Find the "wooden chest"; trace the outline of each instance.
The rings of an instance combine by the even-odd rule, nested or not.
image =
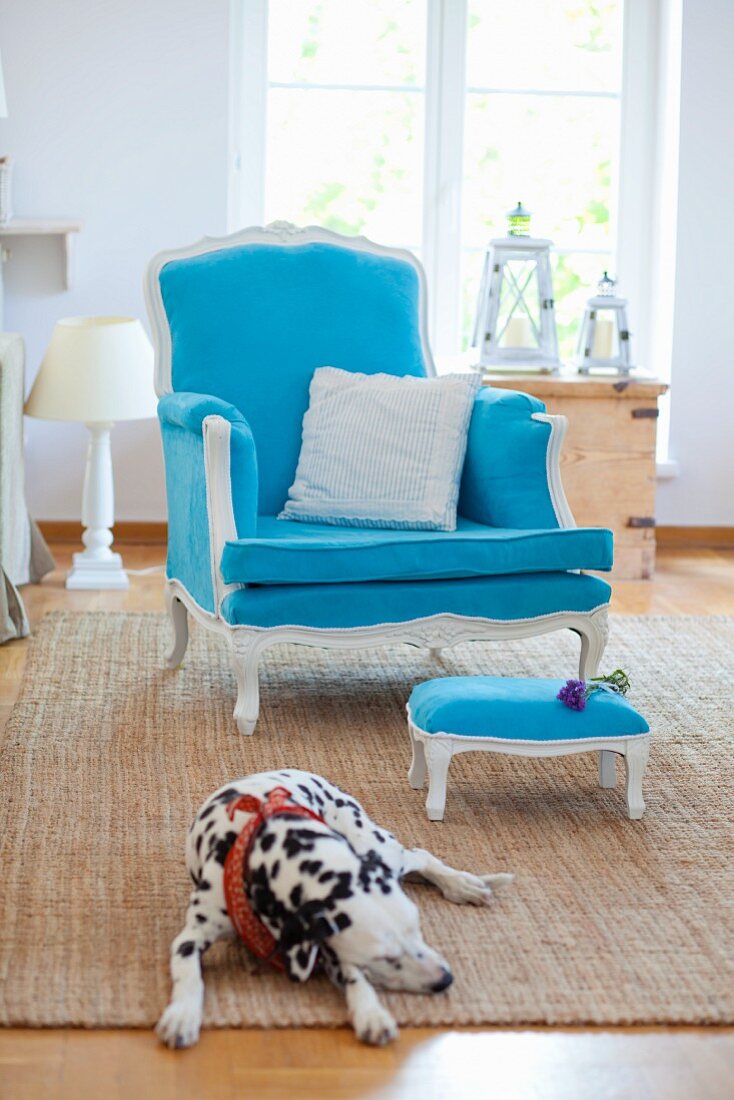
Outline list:
[[[528,392],[543,401],[550,413],[568,417],[568,428],[561,459],[564,488],[578,526],[603,526],[613,529],[615,545],[615,565],[612,577],[618,579],[645,579],[653,576],[655,561],[656,434],[659,396],[667,390],[667,384],[642,376],[629,380],[613,377],[586,377],[573,374],[556,376],[487,374],[485,384]]]

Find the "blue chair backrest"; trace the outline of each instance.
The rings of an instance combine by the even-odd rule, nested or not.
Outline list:
[[[421,338],[419,277],[414,264],[400,258],[327,243],[282,246],[260,243],[226,247],[165,263],[158,277],[171,337],[171,389],[213,395],[234,404],[248,420],[256,442],[259,474],[259,513],[274,514],[281,509],[294,478],[301,442],[302,419],[308,404],[308,387],[315,369],[326,364],[355,372],[421,376],[428,373]]]

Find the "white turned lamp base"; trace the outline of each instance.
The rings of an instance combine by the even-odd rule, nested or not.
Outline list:
[[[88,589],[106,589],[127,590],[129,586],[129,578],[122,565],[122,559],[119,554],[111,552],[107,560],[97,560],[85,551],[73,554],[73,565],[66,577],[66,585],[67,589],[83,590]]]
[[[68,589],[127,589],[129,584],[120,555],[112,552],[114,516],[114,499],[110,436],[113,420],[136,420],[156,417],[156,400],[152,382],[154,363],[153,349],[139,321],[131,317],[93,316],[64,318],[57,323],[25,407],[26,415],[62,421],[80,421],[86,424],[89,434],[81,513],[84,551],[75,555],[66,583]]]
[[[66,588],[71,589],[109,589],[126,590],[129,586],[128,576],[123,568],[121,556],[110,549],[113,539],[111,528],[114,522],[114,500],[110,440],[111,422],[95,422],[86,424],[90,434],[84,483],[82,506],[82,521],[85,528],[82,538],[86,550],[73,554],[73,565],[66,578]]]

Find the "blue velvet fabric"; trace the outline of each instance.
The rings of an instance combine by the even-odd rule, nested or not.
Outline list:
[[[317,366],[330,365],[359,372],[422,376],[426,373],[419,327],[419,278],[410,263],[329,244],[290,246],[250,245],[224,249],[165,264],[159,277],[171,336],[173,393],[160,401],[160,417],[165,455],[169,517],[168,575],[179,579],[203,609],[214,611],[201,425],[206,415],[219,414],[232,424],[232,494],[238,542],[224,551],[224,576],[232,582],[268,580],[228,595],[222,608],[227,621],[260,626],[299,624],[320,627],[353,627],[408,620],[448,610],[461,615],[515,619],[565,610],[585,611],[609,601],[609,586],[599,579],[554,570],[611,567],[610,535],[600,531],[559,531],[547,486],[546,460],[549,426],[531,419],[544,405],[522,394],[485,388],[478,397],[473,412],[459,502],[460,531],[446,542],[374,530],[369,545],[344,540],[344,531],[289,524],[275,534],[273,516],[282,508],[296,468],[310,380]],[[487,568],[490,556],[493,573],[541,568],[551,572],[462,577]],[[406,580],[417,575],[452,579]],[[499,529],[485,536],[476,525]],[[364,540],[365,532],[349,528],[349,533]],[[330,582],[327,599],[321,582]]]
[[[430,680],[419,685],[412,692],[408,705],[413,724],[429,733],[446,733],[467,736],[543,742],[638,735],[649,732],[648,723],[624,697],[604,691],[593,692],[582,712],[572,710],[555,698],[565,681],[560,679],[496,677],[451,677]]]
[[[328,244],[310,244],[288,248],[259,244],[225,249],[165,264],[160,273],[160,288],[171,332],[173,390],[216,394],[242,413],[250,425],[256,444],[259,468],[259,514],[272,515],[281,510],[294,476],[300,449],[302,418],[307,407],[309,383],[316,367],[329,365],[357,372],[423,376],[426,372],[419,330],[419,279],[413,266],[401,260]]]
[[[548,486],[546,467],[547,448],[551,429],[549,424],[531,419],[533,413],[545,411],[545,405],[535,398],[522,393],[485,387],[477,395],[470,424],[458,508],[460,514],[477,522],[500,528],[557,528],[558,524]]]
[[[349,628],[399,622],[442,613],[506,620],[514,620],[562,611],[588,612],[609,602],[611,588],[604,580],[590,575],[567,573],[546,573],[447,580],[349,583],[333,584],[326,588],[316,584],[244,587],[227,595],[222,604],[222,615],[228,623],[264,627],[299,625],[320,628]]]
[[[228,583],[291,584],[435,579],[583,569],[608,570],[612,565],[612,533],[602,529],[559,529],[527,531],[492,528],[458,517],[456,532],[348,528],[259,517],[255,537],[226,543],[221,564],[223,579]]]
[[[215,599],[212,582],[203,444],[203,421],[207,416],[218,415],[231,422],[231,465],[236,474],[232,479],[232,494],[236,528],[242,535],[255,533],[257,494],[257,466],[254,441],[246,421],[234,407],[216,398],[189,393],[176,393],[162,397],[158,407],[165,461],[168,514],[168,544],[167,575],[181,581],[200,606],[209,611],[215,611]]]

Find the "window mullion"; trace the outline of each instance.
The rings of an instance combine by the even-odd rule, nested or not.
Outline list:
[[[653,171],[655,120],[655,98],[658,56],[658,0],[625,0],[623,27],[623,76],[621,102],[619,165],[617,176],[617,269],[622,294],[630,299],[635,359],[639,365],[648,366],[650,359],[650,333],[648,320],[651,304],[650,262],[653,200]]]
[[[429,328],[434,352],[438,355],[454,354],[459,348],[460,316],[461,233],[461,188],[463,169],[463,146],[466,51],[467,0],[428,0],[427,67],[426,86],[423,239],[424,259],[429,285]]]
[[[268,0],[230,0],[230,111],[228,216],[229,230],[234,231],[245,226],[262,224],[264,218],[266,158],[268,39]]]

